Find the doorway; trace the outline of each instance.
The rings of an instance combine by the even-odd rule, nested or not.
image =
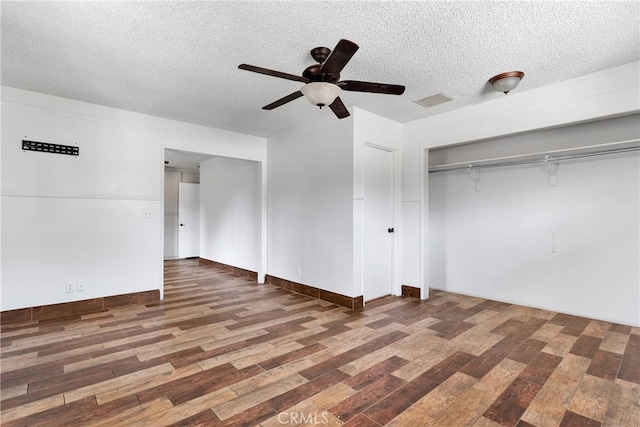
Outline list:
[[[180,182],[199,184],[198,235],[198,252],[195,256],[251,271],[257,271],[257,283],[264,283],[266,268],[266,169],[263,164],[264,160],[245,159],[164,148],[164,260],[178,259],[183,254],[179,254],[179,229],[189,226],[180,227],[179,223],[188,224],[179,220],[179,203],[178,198]],[[249,172],[240,165],[248,166]]]
[[[195,209],[195,218],[193,211],[190,218],[182,218],[186,214],[180,206],[181,193],[183,197],[189,190],[181,188],[182,184],[197,185],[200,181],[200,174],[199,167],[200,163],[216,156],[169,149],[165,149],[164,188],[164,260],[199,256],[199,244],[193,242],[199,240],[199,232],[192,233],[199,228],[199,208]],[[185,238],[192,243],[185,244]],[[196,203],[192,201],[182,203]],[[191,231],[191,236],[197,236],[194,238],[189,236]],[[181,228],[179,224],[185,224]]]
[[[393,289],[394,230],[394,152],[367,145],[364,150],[364,238],[364,260],[363,264],[364,302],[392,294]]]

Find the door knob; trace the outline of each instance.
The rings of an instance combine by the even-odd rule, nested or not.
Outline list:
[[[185,225],[182,223],[180,223],[181,228],[183,226]]]
[[[394,233],[394,228],[388,228],[388,233]]]

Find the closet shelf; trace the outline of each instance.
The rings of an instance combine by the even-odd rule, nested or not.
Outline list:
[[[434,165],[429,167],[429,172],[440,172],[454,170],[473,168],[483,168],[500,167],[549,162],[567,160],[579,158],[613,154],[640,150],[640,139],[622,141],[567,149],[563,149],[517,155],[486,159],[480,159],[446,164]]]

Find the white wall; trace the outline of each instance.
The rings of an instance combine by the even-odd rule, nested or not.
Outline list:
[[[161,281],[159,264],[160,260],[162,212],[160,187],[162,155],[160,151],[154,149],[154,143],[139,131],[81,119],[61,116],[50,111],[3,102],[2,111],[2,267],[2,310],[157,289]],[[77,157],[35,152],[23,152],[20,145],[22,138],[81,147]],[[85,281],[85,292],[65,293],[66,281],[76,282]],[[143,218],[143,209],[152,209],[153,218]]]
[[[162,292],[163,225],[163,193],[164,149],[169,148],[262,161],[266,160],[266,139],[238,134],[6,87],[2,87],[1,256],[1,310],[6,310],[157,289]],[[21,141],[26,137],[32,140],[80,146],[79,157],[21,151]],[[66,281],[86,282],[85,292],[65,293]],[[142,218],[145,209],[153,212],[152,218]]]
[[[261,226],[261,174],[259,162],[224,158],[214,158],[200,164],[200,257],[256,272],[260,270]]]
[[[302,127],[269,138],[268,147],[268,269],[267,274],[349,296],[362,295],[361,290],[355,290],[353,278],[353,129],[352,118],[338,120],[331,115],[326,118]]]
[[[433,173],[429,174],[430,231],[430,285],[435,288],[627,324],[638,325],[640,320],[640,160],[638,152],[560,162],[557,172],[557,186],[550,186],[546,165],[535,165],[486,169],[481,170],[482,191],[475,191],[475,184],[465,170]]]

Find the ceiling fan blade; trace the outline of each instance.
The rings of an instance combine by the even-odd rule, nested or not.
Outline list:
[[[272,76],[289,80],[297,81],[307,83],[310,81],[304,77],[277,71],[255,66],[246,64],[241,64],[237,68],[244,70]]]
[[[336,116],[340,119],[350,116],[350,114],[347,109],[344,105],[339,97],[337,97],[332,104],[329,105],[329,106]]]
[[[301,91],[297,91],[280,99],[274,102],[263,107],[262,108],[262,109],[267,110],[271,110],[296,99],[303,96],[303,94]]]
[[[368,82],[348,80],[338,82],[338,86],[342,89],[347,91],[368,92],[373,93],[388,94],[399,95],[403,94],[405,90],[405,86],[388,84]]]
[[[337,76],[359,48],[357,44],[345,39],[341,39],[321,67],[320,72],[330,74]]]

